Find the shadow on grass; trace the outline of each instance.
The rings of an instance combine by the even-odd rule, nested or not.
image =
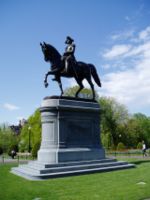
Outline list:
[[[138,165],[145,163],[150,163],[150,160],[138,160],[136,161],[132,161],[131,163]]]

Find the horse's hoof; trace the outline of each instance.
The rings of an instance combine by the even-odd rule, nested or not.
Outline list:
[[[48,83],[45,83],[45,88],[47,88],[48,87]]]

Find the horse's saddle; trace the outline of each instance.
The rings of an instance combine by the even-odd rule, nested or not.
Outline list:
[[[62,68],[61,73],[67,73],[68,74],[72,72],[72,71],[76,71],[75,70],[77,62],[73,59],[69,59],[67,60],[62,63],[63,67]]]
[[[73,72],[73,70],[76,74],[76,68],[77,62],[73,59],[70,59],[66,60],[62,60],[62,64],[60,68],[58,68],[56,64],[51,66],[51,70],[54,74],[56,72],[57,73],[58,72],[62,74],[68,74]]]

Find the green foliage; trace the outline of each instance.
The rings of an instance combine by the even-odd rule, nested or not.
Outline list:
[[[111,135],[111,146],[115,145],[116,147],[119,142],[123,142],[127,148],[136,148],[138,143],[144,140],[149,148],[150,146],[150,118],[140,113],[137,113],[132,116],[129,116],[128,112],[124,105],[119,104],[115,99],[111,98],[101,97],[99,100],[100,105],[101,109],[101,125],[102,143],[103,141],[105,147],[108,147],[107,140],[107,134],[110,133]]]
[[[123,124],[125,124],[128,118],[128,112],[124,105],[120,104],[113,98],[100,97],[99,102],[101,109],[101,128],[102,134],[110,133],[112,138],[111,144],[115,146],[117,146],[119,139],[120,132],[118,131],[119,129],[118,127]]]
[[[64,95],[67,96],[69,96],[74,97],[76,93],[79,88],[79,86],[73,86],[75,87],[68,88],[64,91]]]
[[[121,142],[119,142],[117,146],[117,150],[124,150],[125,149],[125,145]]]
[[[127,142],[129,147],[136,148],[138,143],[144,140],[146,142],[147,146],[150,146],[150,119],[144,115],[140,113],[137,113],[130,117],[127,122],[124,130],[126,131],[127,138]]]
[[[142,142],[139,142],[137,146],[137,149],[142,149]]]
[[[92,93],[91,89],[85,88],[84,89],[83,88],[79,94],[79,97],[82,98],[88,99],[92,99],[93,96]],[[79,88],[79,86],[76,86],[69,88],[64,91],[65,96],[68,96],[75,97],[75,95],[77,91]],[[97,92],[95,92],[96,96],[96,98],[97,100],[99,96],[98,96]]]
[[[42,142],[38,141],[35,143],[34,144],[32,150],[32,154],[33,158],[36,158],[37,157],[37,153],[40,148],[40,143]]]
[[[1,127],[0,130],[0,144],[1,152],[6,153],[10,154],[8,153],[13,149],[17,151],[18,150],[19,136],[15,135],[12,131],[8,126],[5,125]]]
[[[101,136],[102,143],[105,148],[108,149],[112,148],[112,138],[110,132],[103,134]]]
[[[142,113],[138,113],[133,115],[133,120],[136,121],[137,125],[136,129],[136,133],[138,141],[141,142],[143,139],[146,142],[147,146],[150,146],[150,118],[145,115],[141,114]]]
[[[21,139],[19,145],[19,151],[24,152],[28,151],[29,149],[29,144],[30,142],[31,149],[32,151],[32,147],[33,148],[35,144],[39,142],[40,144],[41,138],[41,119],[39,110],[37,109],[34,113],[34,114],[29,117],[27,125],[26,123],[25,125],[21,131]]]

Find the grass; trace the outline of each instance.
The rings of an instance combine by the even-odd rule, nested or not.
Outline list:
[[[63,178],[51,179],[44,181],[30,181],[9,173],[12,166],[17,164],[0,164],[0,199],[3,200],[142,200],[150,198],[150,160],[146,160],[130,159],[130,162],[134,162],[137,166],[136,168],[132,169],[103,173],[99,173],[88,175],[76,176]],[[140,182],[143,182],[147,184],[136,184]]]

